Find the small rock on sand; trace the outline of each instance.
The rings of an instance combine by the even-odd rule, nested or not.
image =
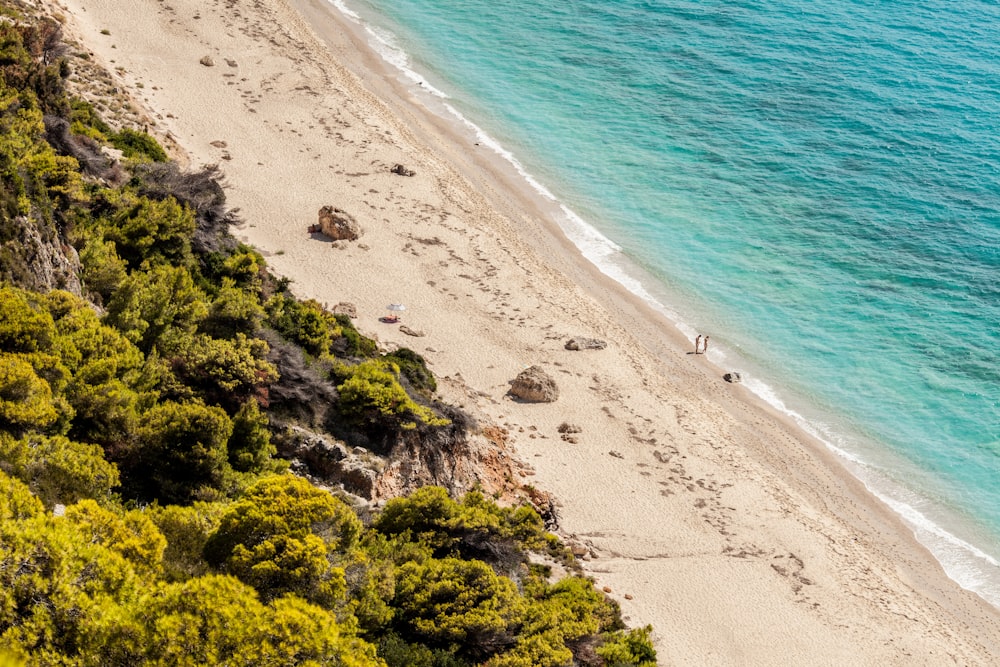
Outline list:
[[[605,341],[597,339],[584,337],[573,337],[565,343],[565,349],[570,350],[601,349],[605,349],[607,345]]]

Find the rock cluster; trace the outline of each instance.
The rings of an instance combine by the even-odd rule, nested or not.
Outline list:
[[[277,442],[281,456],[292,461],[292,468],[300,473],[318,478],[328,484],[339,484],[347,491],[364,498],[372,498],[377,475],[364,449],[359,448],[349,451],[343,443],[331,439],[323,435],[292,426]]]
[[[605,341],[597,339],[584,337],[573,337],[565,343],[565,349],[570,350],[601,349],[605,349],[607,345]]]
[[[561,440],[574,444],[578,443],[578,439],[574,435],[582,432],[582,428],[580,426],[563,422],[557,427],[557,431],[561,434],[560,436]]]
[[[395,164],[390,171],[395,174],[410,177],[415,176],[416,172],[412,170],[407,168],[401,164]]]
[[[554,379],[538,366],[531,366],[521,372],[511,383],[510,394],[524,401],[531,402],[554,402],[560,396]]]
[[[740,373],[735,371],[733,372],[729,372],[723,375],[723,379],[728,382],[733,383],[740,383],[742,379]]]

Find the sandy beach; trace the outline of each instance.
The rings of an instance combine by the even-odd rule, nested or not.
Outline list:
[[[130,92],[153,133],[191,167],[217,163],[226,178],[228,200],[245,222],[233,233],[262,251],[274,271],[291,279],[295,294],[331,305],[347,301],[358,307],[357,327],[389,348],[405,345],[424,356],[439,379],[443,399],[468,407],[507,430],[516,454],[528,466],[523,482],[553,493],[560,503],[561,534],[589,546],[586,570],[619,602],[630,625],[652,624],[662,665],[989,665],[1000,655],[1000,613],[952,581],[902,522],[859,483],[827,449],[723,376],[670,322],[595,269],[559,231],[551,204],[533,193],[510,167],[470,134],[423,105],[423,98],[371,51],[360,28],[323,0],[67,0],[53,3],[74,38],[113,74],[115,85]],[[540,365],[559,383],[560,399],[548,404],[517,403],[506,395],[511,379],[529,365]],[[307,232],[325,204],[345,210],[357,219],[364,232],[358,242],[329,243]],[[566,351],[564,343],[576,335],[606,340],[604,350]],[[416,337],[380,320],[394,301],[407,305],[401,320]],[[411,178],[390,172],[397,162],[416,172]],[[568,438],[557,429],[564,422],[580,428]]]

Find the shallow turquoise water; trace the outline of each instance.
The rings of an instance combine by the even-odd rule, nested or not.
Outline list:
[[[431,88],[448,94],[447,103],[498,141],[530,174],[646,272],[645,290],[689,328],[709,332],[718,347],[716,361],[746,371],[753,388],[798,416],[852,461],[859,476],[910,520],[957,580],[1000,603],[1000,291],[1000,9],[983,1],[868,3],[848,0],[707,2],[664,0],[347,0],[381,36],[385,53]],[[601,259],[613,273],[616,256],[608,243]]]

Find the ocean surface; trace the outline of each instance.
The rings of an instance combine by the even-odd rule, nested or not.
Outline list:
[[[867,1],[493,0],[330,0],[367,29],[371,42],[408,82],[520,169],[528,182],[562,208],[559,222],[592,261],[668,314],[685,334],[710,333],[715,363],[742,372],[748,386],[827,442],[871,489],[902,514],[955,580],[1000,606],[1000,7],[975,0]]]

